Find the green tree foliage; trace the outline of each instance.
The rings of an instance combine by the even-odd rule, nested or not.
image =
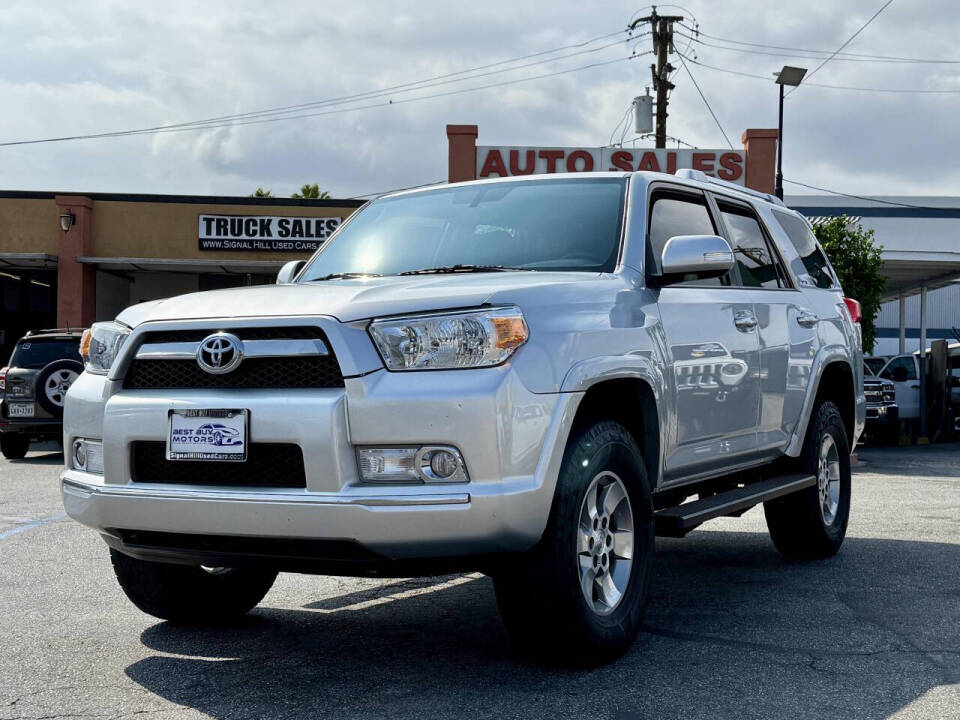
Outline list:
[[[311,184],[303,184],[299,193],[294,193],[290,196],[293,198],[316,199],[328,199],[332,196],[326,191],[321,191],[317,183]]]
[[[853,223],[849,217],[843,216],[828,219],[814,228],[818,240],[823,247],[840,280],[845,296],[858,300],[861,304],[862,318],[861,323],[864,353],[871,352],[875,343],[876,333],[874,321],[879,310],[886,280],[881,273],[882,264],[881,255],[882,247],[875,243],[873,229],[865,230],[857,223]]]
[[[260,198],[269,197],[273,197],[271,189],[265,190],[259,186],[254,192],[249,195],[249,197],[255,197]]]

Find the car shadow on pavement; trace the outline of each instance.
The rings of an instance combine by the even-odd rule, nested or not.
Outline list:
[[[217,718],[314,717],[546,717],[693,718],[754,717],[883,718],[960,678],[960,545],[848,538],[839,556],[820,562],[788,563],[778,558],[766,534],[700,531],[683,540],[658,540],[657,574],[643,632],[624,659],[590,672],[539,666],[515,656],[497,615],[491,582],[486,578],[388,583],[372,589],[310,603],[307,610],[258,609],[238,625],[202,631],[159,622],[143,632],[140,640],[156,653],[127,667],[127,676],[159,696]]]
[[[21,464],[30,465],[63,465],[64,461],[64,456],[61,450],[50,452],[43,452],[42,454],[32,453],[21,459],[12,459],[5,461],[10,464],[15,465]]]
[[[866,446],[857,448],[857,454],[862,463],[855,468],[854,473],[867,473],[892,476],[900,478],[921,476],[926,479],[937,478],[945,478],[956,479],[960,478],[960,470],[957,466],[960,459],[960,443],[953,442],[938,444],[907,446]]]

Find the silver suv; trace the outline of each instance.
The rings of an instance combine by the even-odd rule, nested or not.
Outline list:
[[[819,558],[836,552],[844,539],[850,504],[850,454],[865,418],[858,304],[846,299],[807,222],[774,198],[687,171],[675,176],[652,173],[595,173],[462,183],[388,195],[363,207],[307,262],[287,265],[275,285],[209,292],[139,304],[92,328],[81,345],[87,369],[69,391],[65,417],[64,504],[69,515],[103,534],[122,588],[145,613],[180,622],[221,621],[247,612],[263,598],[278,572],[405,575],[478,570],[492,575],[504,623],[519,645],[585,665],[603,662],[626,650],[638,629],[650,591],[656,535],[681,536],[705,521],[762,503],[774,545],[787,557]]]

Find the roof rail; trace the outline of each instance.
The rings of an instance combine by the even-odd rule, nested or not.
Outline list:
[[[55,334],[60,333],[65,334],[81,332],[80,328],[63,327],[59,328],[52,328],[29,330],[25,333],[24,337],[28,337],[40,334]]]
[[[675,176],[680,178],[718,185],[728,189],[763,199],[767,201],[778,205],[785,206],[782,200],[773,195],[759,191],[708,175],[702,171],[686,168],[676,170]]]

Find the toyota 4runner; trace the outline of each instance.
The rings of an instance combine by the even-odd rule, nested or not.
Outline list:
[[[654,173],[583,173],[467,182],[387,195],[364,206],[308,261],[285,265],[275,286],[214,291],[139,304],[92,328],[81,345],[87,368],[67,394],[62,494],[67,514],[104,536],[120,586],[139,608],[160,618],[192,623],[228,620],[256,607],[280,572],[405,575],[478,570],[492,575],[501,616],[517,645],[587,665],[603,662],[626,650],[638,629],[650,591],[656,535],[680,537],[712,517],[738,515],[761,502],[774,546],[788,558],[825,558],[843,542],[850,508],[850,453],[865,423],[858,303],[845,297],[806,220],[776,199],[688,170],[674,176]]]

